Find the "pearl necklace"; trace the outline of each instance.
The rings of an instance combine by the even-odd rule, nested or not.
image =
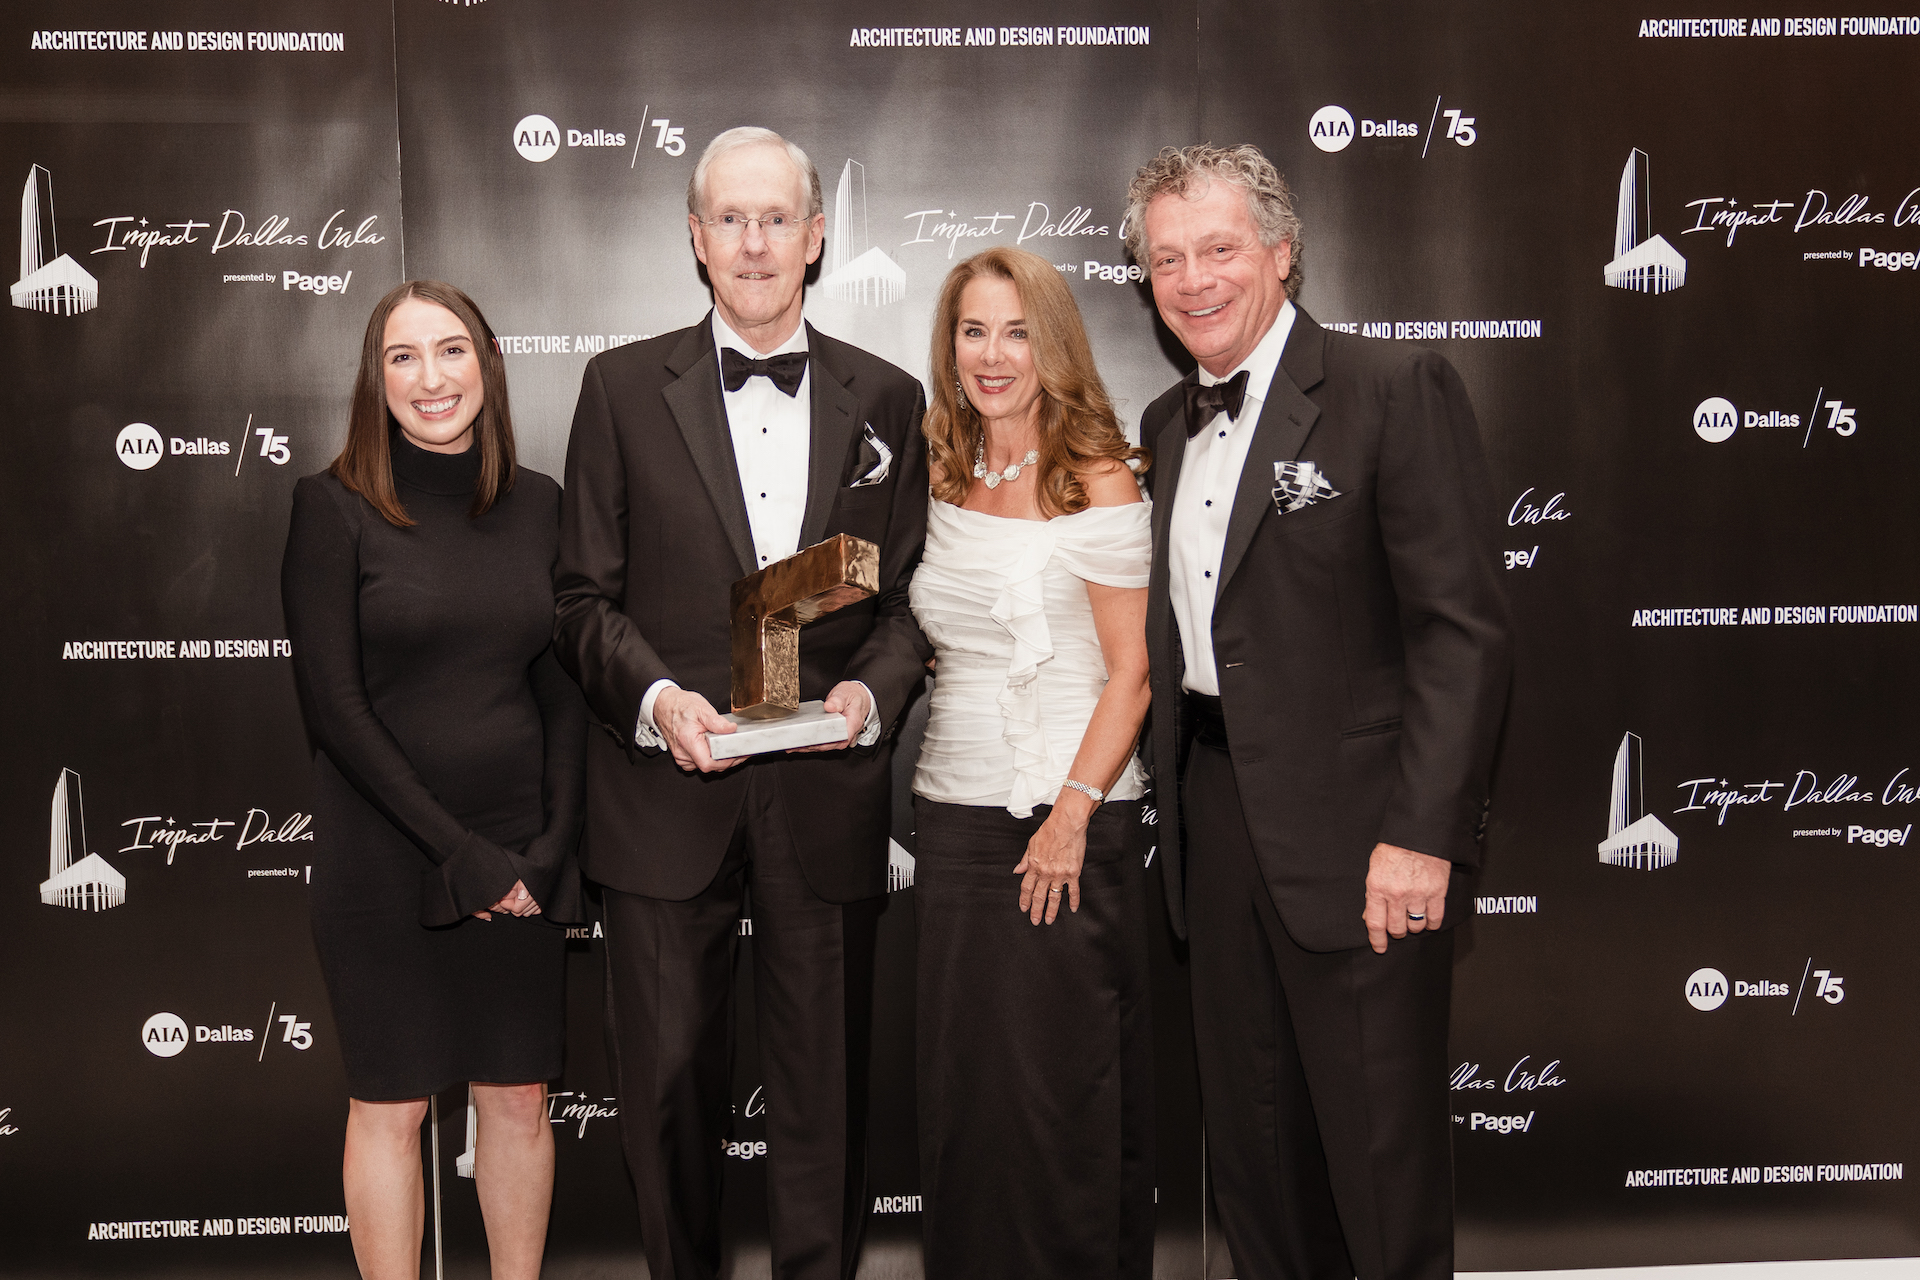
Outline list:
[[[1024,469],[1036,464],[1040,456],[1038,450],[1029,450],[1019,463],[1009,464],[1002,473],[986,470],[984,459],[984,437],[978,444],[972,473],[975,478],[983,480],[990,490],[996,488],[1003,481],[1016,481]]]

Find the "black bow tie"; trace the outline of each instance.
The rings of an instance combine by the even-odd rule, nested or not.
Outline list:
[[[1188,439],[1192,438],[1211,422],[1216,415],[1224,410],[1231,421],[1236,419],[1243,406],[1250,371],[1242,370],[1226,381],[1209,386],[1200,386],[1197,372],[1185,388],[1185,403]]]
[[[796,395],[805,374],[809,356],[808,352],[792,352],[761,359],[753,359],[731,348],[721,348],[721,359],[724,387],[728,392],[739,391],[752,376],[764,376],[771,380],[778,389],[790,397]]]

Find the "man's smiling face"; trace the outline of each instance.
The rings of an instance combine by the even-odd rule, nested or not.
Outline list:
[[[1234,184],[1215,179],[1198,199],[1176,193],[1161,194],[1148,205],[1144,220],[1148,268],[1155,301],[1162,318],[1203,367],[1216,377],[1224,376],[1248,358],[1277,317],[1286,298],[1285,282],[1291,267],[1291,244],[1285,241],[1272,246],[1263,245],[1245,193]]]
[[[806,219],[809,194],[807,179],[779,144],[753,144],[728,151],[713,159],[703,183],[702,206],[708,220],[728,214],[757,218],[776,212],[808,222],[805,233],[785,241],[770,239],[759,222],[749,226],[738,238],[726,242],[690,215],[690,226],[698,258],[706,265],[718,309],[731,329],[763,351],[771,350],[793,332],[799,321],[806,268],[820,255],[824,234],[824,216]]]

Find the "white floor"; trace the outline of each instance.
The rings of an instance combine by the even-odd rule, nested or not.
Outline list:
[[[1594,1269],[1456,1273],[1456,1280],[1920,1280],[1920,1258],[1890,1259],[1764,1262]]]

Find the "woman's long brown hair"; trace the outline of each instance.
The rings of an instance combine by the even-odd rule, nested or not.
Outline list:
[[[378,302],[368,322],[352,398],[346,443],[328,469],[346,488],[360,495],[390,523],[403,528],[414,524],[398,498],[393,479],[389,439],[398,426],[387,407],[383,358],[385,327],[393,310],[410,297],[437,304],[453,313],[470,335],[481,368],[483,404],[474,424],[480,456],[480,470],[470,516],[477,517],[489,510],[513,485],[517,466],[504,363],[491,329],[475,303],[461,290],[442,281],[414,280],[395,287]]]
[[[976,278],[991,277],[1012,281],[1020,297],[1030,347],[1042,389],[1039,403],[1040,457],[1037,474],[1039,507],[1049,517],[1081,511],[1090,503],[1080,476],[1107,459],[1124,465],[1139,459],[1139,473],[1151,466],[1151,451],[1128,444],[1096,368],[1079,310],[1068,287],[1052,264],[1029,251],[997,246],[956,264],[942,286],[934,321],[931,356],[932,398],[922,424],[938,479],[932,486],[933,497],[955,505],[963,504],[973,482],[973,460],[984,430],[980,416],[959,392],[955,344],[961,296],[967,284]]]

